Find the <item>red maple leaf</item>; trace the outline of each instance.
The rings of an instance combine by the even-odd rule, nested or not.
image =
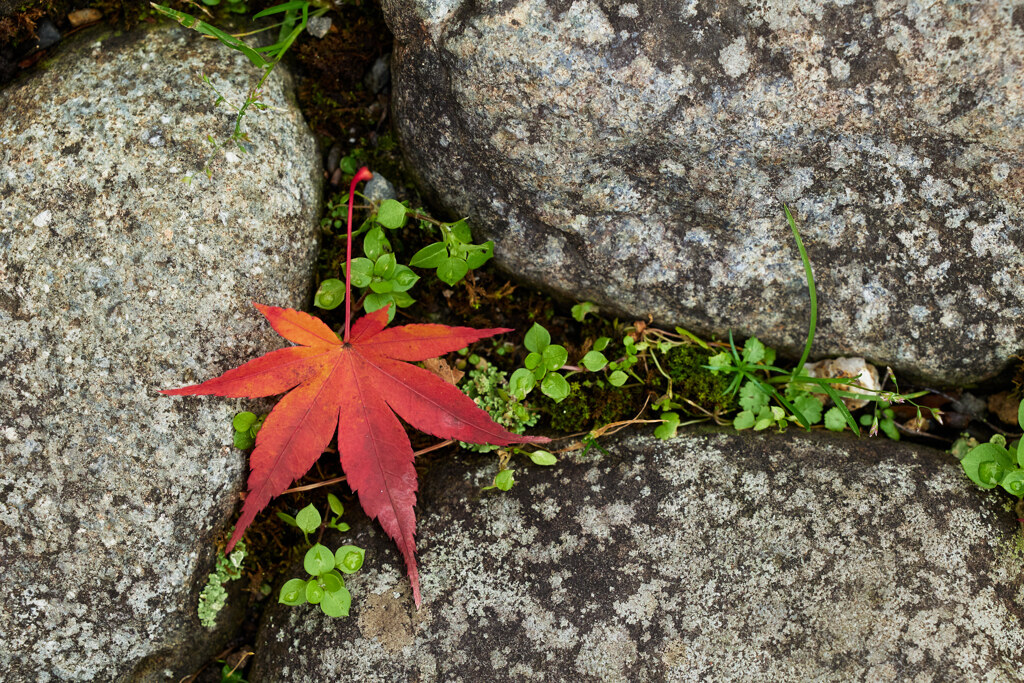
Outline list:
[[[510,330],[455,327],[433,324],[413,324],[386,329],[387,308],[369,314],[349,326],[350,308],[346,312],[346,330],[343,340],[318,318],[297,310],[255,304],[281,336],[298,345],[273,351],[201,384],[161,392],[170,395],[209,395],[256,398],[288,393],[272,410],[258,434],[250,460],[249,492],[227,549],[231,550],[259,511],[311,468],[337,432],[341,465],[367,516],[377,519],[404,556],[417,607],[421,602],[414,543],[417,481],[412,448],[407,435],[395,413],[417,429],[442,438],[500,445],[524,442],[547,442],[545,437],[526,437],[506,431],[462,392],[426,370],[409,364],[460,349],[471,343]],[[369,174],[360,172],[351,186]]]

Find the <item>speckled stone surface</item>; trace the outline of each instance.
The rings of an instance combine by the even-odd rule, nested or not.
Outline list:
[[[252,156],[217,161],[211,181],[201,174],[188,186],[180,177],[203,167],[205,135],[228,133],[232,118],[200,80],[204,71],[226,93],[237,95],[257,74],[244,58],[176,27],[140,35],[89,37],[32,78],[0,95],[0,585],[0,681],[177,681],[193,672],[224,640],[200,627],[196,613],[197,597],[213,565],[214,540],[230,521],[246,471],[245,455],[231,448],[231,416],[243,403],[219,398],[167,398],[156,391],[207,378],[282,344],[249,301],[302,307],[307,301],[316,251],[319,163],[314,143],[280,76],[270,80],[266,99],[278,109],[251,118]]]
[[[440,464],[421,480],[419,539],[423,608],[415,611],[397,552],[373,524],[355,523],[354,542],[369,548],[363,570],[345,579],[355,599],[349,620],[330,620],[311,607],[271,607],[263,623],[249,680],[258,683],[344,679],[370,682],[589,681],[1016,681],[1024,659],[1022,618],[1024,558],[1013,541],[1014,519],[999,497],[974,489],[949,455],[881,440],[859,441],[819,433],[776,435],[689,433],[669,442],[628,434],[604,445],[610,454],[517,472],[520,481],[509,493],[479,492],[494,477],[494,460]]]
[[[496,257],[507,269],[577,299],[591,299],[628,315],[674,323],[702,332],[754,334],[799,356],[810,309],[802,268],[783,214],[783,201],[794,208],[817,275],[821,315],[816,353],[859,356],[933,382],[966,382],[994,373],[1024,347],[1024,165],[1020,152],[1024,119],[1024,5],[1014,2],[754,0],[612,2],[608,0],[382,0],[387,18],[395,32],[393,114],[404,149],[421,180],[454,215],[469,216],[478,235],[496,240]]]

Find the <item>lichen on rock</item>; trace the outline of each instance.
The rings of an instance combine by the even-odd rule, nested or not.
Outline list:
[[[633,434],[620,435],[586,458],[564,459],[557,467],[517,472],[518,483],[509,493],[479,491],[493,476],[493,461],[445,461],[421,477],[420,549],[424,607],[416,612],[404,581],[395,582],[398,555],[371,523],[353,523],[358,544],[368,548],[366,566],[348,584],[354,599],[351,620],[332,621],[309,611],[273,606],[262,626],[250,681],[319,681],[339,670],[363,681],[421,680],[727,681],[948,679],[979,680],[1019,670],[1024,661],[1021,584],[1024,566],[1009,557],[1016,523],[996,505],[997,497],[977,490],[946,454],[892,442],[859,440],[827,434],[752,435],[748,433],[686,432],[670,442]]]

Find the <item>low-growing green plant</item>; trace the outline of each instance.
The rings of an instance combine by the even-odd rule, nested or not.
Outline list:
[[[557,464],[557,456],[549,451],[538,449],[530,451],[520,447],[499,450],[499,456],[498,471],[495,476],[492,484],[482,488],[481,491],[494,490],[509,491],[516,482],[513,471],[508,465],[513,455],[519,455],[529,458],[532,463],[539,466],[552,466]]]
[[[493,242],[489,241],[479,245],[473,244],[470,230],[467,222],[463,219],[450,224],[437,222],[442,234],[442,239],[420,249],[410,260],[410,265],[417,268],[436,269],[437,278],[453,287],[458,282],[471,270],[481,267],[493,256]]]
[[[372,212],[352,236],[363,236],[363,256],[351,260],[351,283],[360,290],[358,302],[366,313],[370,313],[388,306],[389,322],[393,320],[397,309],[411,306],[416,300],[408,293],[421,278],[411,268],[433,269],[440,280],[451,287],[463,279],[469,271],[485,264],[493,256],[493,243],[473,244],[469,227],[464,219],[453,223],[440,222],[421,211],[411,210],[403,203],[393,199],[388,199],[372,207]],[[399,263],[386,232],[403,228],[410,218],[418,221],[421,229],[440,230],[443,239],[419,250],[411,259],[408,266]],[[314,298],[314,305],[325,310],[334,309],[343,303],[345,298],[345,281],[341,277],[322,280]],[[324,220],[332,227],[341,223],[340,218],[328,218]]]
[[[346,587],[342,574],[351,574],[362,568],[366,550],[354,545],[343,545],[333,552],[318,540],[310,545],[309,535],[329,527],[344,531],[348,530],[348,525],[339,521],[344,509],[340,500],[332,494],[328,494],[329,509],[335,515],[331,521],[325,520],[315,506],[311,504],[302,509],[293,518],[280,512],[280,518],[300,529],[309,547],[304,556],[303,566],[309,578],[294,578],[285,582],[279,593],[279,603],[295,606],[308,603],[317,605],[324,614],[333,617],[348,616],[352,598]]]
[[[224,585],[241,577],[243,561],[247,555],[247,550],[244,542],[239,542],[228,556],[218,551],[215,569],[213,573],[209,574],[207,583],[200,594],[197,610],[200,622],[204,627],[212,629],[216,624],[217,617],[226,604],[228,595]]]
[[[247,450],[252,449],[255,445],[255,439],[266,418],[266,415],[258,416],[246,410],[235,415],[232,421],[232,426],[234,431],[233,442],[236,449],[243,450]]]
[[[563,375],[557,372],[566,364],[568,353],[564,346],[551,343],[551,336],[547,329],[535,322],[525,335],[524,344],[529,353],[525,358],[524,367],[516,370],[510,378],[511,394],[521,401],[539,384],[542,393],[556,402],[560,402],[569,396],[570,387]]]
[[[1003,434],[994,434],[988,443],[983,443],[972,448],[961,458],[961,464],[968,477],[981,488],[990,489],[999,486],[1020,499],[1024,499],[1024,448],[1021,448],[1021,440],[1017,439],[1009,443]],[[1024,431],[1024,399],[1018,407],[1018,421],[1020,428]]]
[[[594,303],[589,301],[585,301],[576,304],[571,307],[571,314],[574,320],[578,322],[583,322],[588,313],[596,313],[599,311],[599,307]]]

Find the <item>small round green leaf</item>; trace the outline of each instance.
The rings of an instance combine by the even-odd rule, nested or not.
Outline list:
[[[396,266],[394,273],[391,278],[394,290],[403,292],[408,290],[421,278],[407,266],[400,264]]]
[[[357,159],[351,156],[344,156],[339,162],[339,166],[345,175],[355,175],[359,167],[359,163]]]
[[[373,271],[374,276],[380,277],[386,279],[390,279],[394,274],[397,264],[397,260],[394,254],[390,253],[383,253],[376,260]]]
[[[335,567],[334,554],[325,546],[318,543],[307,551],[304,558],[304,567],[307,573],[316,576],[328,572]]]
[[[739,430],[749,429],[753,427],[755,423],[755,417],[753,413],[749,411],[743,411],[738,413],[734,419],[733,425],[734,429]]]
[[[479,268],[492,258],[493,254],[493,242],[489,241],[481,245],[482,249],[478,249],[468,254],[466,258],[469,269],[475,269]]]
[[[351,604],[351,595],[347,589],[343,587],[338,590],[325,593],[319,604],[322,611],[325,615],[335,618],[344,616],[348,616]]]
[[[397,291],[391,293],[391,299],[397,307],[404,308],[410,306],[415,303],[415,299],[405,292]],[[392,315],[389,319],[393,319]]]
[[[543,357],[540,353],[532,352],[527,355],[524,361],[524,365],[526,369],[533,370],[538,367],[543,359]]]
[[[298,523],[296,521],[294,517],[289,514],[283,512],[277,511],[276,515],[279,519],[289,525],[294,527],[298,527]]]
[[[620,370],[616,370],[609,375],[608,380],[611,385],[616,387],[620,387],[624,385],[628,378],[625,372]]]
[[[529,351],[540,353],[550,344],[550,334],[544,327],[537,323],[534,323],[525,335],[524,344]]]
[[[388,305],[394,303],[393,293],[387,293],[383,294],[370,292],[364,300],[364,309],[367,313],[371,313]],[[395,308],[392,304],[389,314],[393,314]]]
[[[840,432],[844,430],[847,426],[845,415],[839,407],[833,406],[824,414],[824,424],[826,428],[832,431]]]
[[[374,293],[383,294],[390,293],[393,288],[393,281],[385,279],[386,280],[375,280],[370,283],[370,288]]]
[[[470,229],[465,219],[462,219],[449,225],[452,235],[459,241],[466,244],[471,243],[472,238]]]
[[[545,377],[542,382],[541,387],[542,392],[557,403],[568,397],[571,390],[569,385],[562,375],[556,372],[552,372]]]
[[[364,236],[363,249],[365,256],[372,261],[376,261],[385,251],[390,245],[381,228],[377,227],[372,229]]]
[[[1009,472],[1004,475],[1000,484],[1005,490],[1014,495],[1020,497],[1024,497],[1024,470],[1016,469]]]
[[[524,399],[534,387],[536,383],[536,379],[531,371],[523,368],[519,368],[513,373],[509,381],[509,390],[511,394],[520,400]]]
[[[438,278],[450,286],[453,286],[460,281],[468,273],[469,269],[467,262],[463,259],[454,257],[449,257],[442,265],[438,267],[436,273]]]
[[[437,242],[424,247],[415,253],[410,262],[410,266],[421,268],[439,268],[449,257],[447,246],[442,242]]]
[[[374,262],[367,258],[360,257],[352,260],[351,267],[351,274],[352,284],[358,287],[365,287],[369,285],[372,280],[373,274]]]
[[[544,363],[548,370],[554,371],[564,366],[568,358],[567,350],[562,345],[552,344],[545,348],[542,354]]]
[[[986,443],[973,448],[961,461],[964,471],[972,481],[980,487],[988,489],[993,488],[1001,482],[1006,472],[1012,469],[1014,463],[1006,450],[992,443]]]
[[[344,587],[344,581],[340,575],[335,569],[320,576],[320,583],[326,592],[334,592]]]
[[[279,603],[295,606],[306,603],[306,594],[305,594],[307,582],[298,578],[287,581],[282,587],[279,596]]]
[[[295,518],[298,527],[307,534],[317,530],[322,522],[321,515],[314,505],[310,504],[298,512]]]
[[[362,567],[365,555],[365,550],[357,546],[351,545],[346,545],[339,548],[335,554],[337,569],[344,573],[349,574],[356,572]]]
[[[557,463],[557,459],[555,455],[545,450],[538,450],[528,454],[529,457],[534,464],[544,466],[550,466]]]
[[[313,578],[306,583],[305,590],[305,596],[307,601],[312,604],[319,604],[323,598],[325,593],[324,589],[319,585],[319,581],[317,578]]]
[[[600,352],[605,350],[610,342],[611,341],[609,337],[600,337],[595,340],[593,347],[594,350]]]
[[[395,199],[386,199],[380,206],[377,212],[376,221],[385,227],[391,229],[396,229],[405,224],[407,208]]]
[[[510,469],[499,471],[494,480],[494,486],[503,491],[507,491],[511,489],[515,482],[514,477],[514,471]]]
[[[344,506],[338,497],[332,493],[328,493],[327,496],[328,503],[331,510],[336,516],[341,516],[344,511]]]
[[[672,412],[661,413],[661,419],[666,421],[657,427],[654,433],[655,437],[664,440],[675,438],[678,428],[680,420],[678,413]]]
[[[238,432],[245,432],[253,426],[258,419],[256,415],[250,412],[244,411],[235,415],[232,422],[233,429]]]
[[[578,322],[582,322],[588,313],[596,312],[598,310],[598,306],[592,302],[586,301],[574,305],[571,309],[571,316]]]
[[[592,372],[596,372],[601,370],[607,365],[608,361],[605,355],[599,351],[593,350],[585,355],[581,362],[586,369]]]
[[[345,285],[344,281],[334,278],[322,281],[315,295],[314,301],[314,305],[319,308],[326,310],[332,310],[344,302],[345,294]]]
[[[249,450],[255,446],[255,438],[247,432],[235,432],[233,436],[233,443],[234,447],[240,450]]]

